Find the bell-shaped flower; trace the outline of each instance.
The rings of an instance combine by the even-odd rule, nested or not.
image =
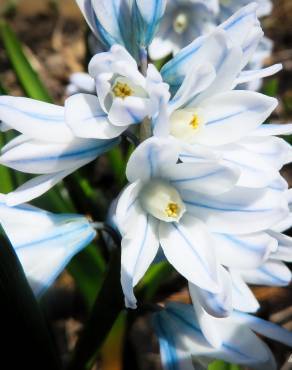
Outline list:
[[[222,271],[216,257],[212,232],[241,235],[260,232],[283,220],[289,213],[288,204],[282,193],[268,188],[258,189],[235,187],[239,174],[231,165],[227,166],[215,160],[203,160],[195,165],[178,161],[179,157],[179,148],[174,140],[151,138],[139,145],[130,158],[127,167],[127,178],[131,183],[123,192],[118,201],[116,215],[116,221],[122,234],[122,285],[126,299],[126,306],[135,307],[136,301],[133,292],[133,288],[144,274],[157,253],[159,246],[161,246],[166,258],[187,280],[199,287],[213,293],[218,293],[224,284],[218,278]]]
[[[172,53],[175,54],[181,49],[189,44],[196,38],[207,33],[214,28],[217,14],[219,9],[217,0],[192,0],[190,1],[182,0],[176,1],[168,1],[164,15],[161,21],[159,29],[153,41],[149,47],[149,54],[152,60],[158,60]]]
[[[1,194],[0,201],[0,222],[16,253],[22,265],[27,278],[35,294],[40,295],[50,286],[67,265],[73,256],[88,245],[94,238],[96,233],[86,218],[80,215],[68,214],[54,214],[26,204],[20,206],[10,207],[6,206],[4,202],[5,197]]]
[[[166,103],[169,98],[168,85],[162,82],[162,78],[159,73],[153,65],[148,65],[146,76],[143,76],[139,70],[136,62],[126,50],[126,49],[119,45],[114,45],[110,51],[97,54],[91,60],[89,66],[89,74],[94,79],[96,88],[97,95],[81,94],[77,94],[68,98],[65,103],[65,109],[66,121],[76,136],[86,138],[98,138],[103,139],[116,137],[128,128],[129,125],[141,123],[145,118],[150,119],[157,116],[161,105]]]
[[[165,8],[166,0],[80,0],[76,0],[89,26],[94,34],[103,45],[106,50],[115,44],[119,44],[125,47],[135,58],[139,59],[139,50],[148,46],[152,40],[157,30],[160,21],[163,15]]]
[[[177,92],[186,76],[196,67],[201,64],[203,65],[208,62],[216,72],[217,78],[216,88],[220,91],[235,87],[239,82],[243,83],[275,73],[279,67],[278,65],[263,70],[247,71],[241,72],[246,66],[251,59],[259,43],[263,37],[263,32],[258,21],[256,13],[257,5],[252,3],[242,8],[214,30],[214,35],[210,34],[201,36],[197,38],[190,44],[177,53],[175,57],[163,66],[161,73],[165,82],[169,84],[173,94]],[[226,73],[226,69],[230,71],[230,75]],[[219,82],[218,75],[221,77]],[[215,86],[212,86],[214,91]]]
[[[108,150],[117,143],[117,140],[99,140],[76,138],[65,122],[64,109],[63,107],[26,98],[6,96],[0,96],[0,113],[1,127],[3,130],[14,129],[22,134],[10,141],[1,151],[0,163],[4,165],[22,172],[40,175],[31,179],[12,192],[6,195],[5,200],[8,205],[16,205],[30,200],[39,196],[48,190],[65,177],[77,169],[93,160],[98,156]]]
[[[230,317],[221,319],[216,319],[212,318],[212,323],[218,334],[221,338],[221,344],[217,347],[212,346],[205,337],[202,331],[196,314],[190,305],[172,302],[167,304],[165,309],[153,314],[153,326],[159,341],[162,364],[165,370],[170,370],[174,369],[183,370],[191,370],[199,368],[206,369],[210,363],[216,359],[220,359],[230,363],[247,366],[259,370],[276,370],[277,367],[274,356],[269,348],[256,334],[256,333],[284,344],[292,347],[292,333],[281,327],[256,317],[246,314],[234,311]]]

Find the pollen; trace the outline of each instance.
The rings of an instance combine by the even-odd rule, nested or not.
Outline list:
[[[133,91],[129,85],[125,83],[117,82],[112,89],[113,93],[116,97],[120,97],[120,98],[124,99],[127,97],[132,95],[133,93]]]
[[[178,217],[179,212],[180,214],[180,209],[177,203],[169,203],[166,208],[165,211],[166,215],[169,217],[174,217],[172,218]]]
[[[189,124],[190,124],[190,125],[193,129],[197,129],[199,128],[200,120],[198,114],[194,114],[192,118],[192,119]]]

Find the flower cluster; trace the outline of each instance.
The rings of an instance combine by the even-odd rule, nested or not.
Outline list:
[[[128,160],[126,171],[128,183],[115,202],[112,219],[121,236],[121,283],[127,308],[136,308],[138,302],[133,291],[159,253],[187,280],[193,306],[173,303],[153,315],[154,328],[159,338],[163,363],[166,369],[192,369],[195,362],[205,367],[214,357],[262,369],[275,369],[274,357],[267,346],[255,335],[254,331],[292,346],[292,334],[248,314],[258,311],[259,305],[248,284],[283,286],[289,284],[292,274],[284,262],[292,260],[292,239],[281,233],[292,226],[291,193],[279,170],[292,159],[292,147],[278,135],[292,134],[292,124],[281,125],[264,123],[278,104],[276,99],[251,90],[248,86],[281,70],[281,64],[265,68],[253,67],[253,55],[263,40],[263,32],[257,17],[270,11],[270,1],[261,1],[258,13],[256,4],[249,4],[232,14],[235,9],[248,1],[142,1],[77,0],[91,29],[105,50],[93,56],[89,64],[89,74],[76,79],[83,90],[67,98],[63,107],[23,98],[0,96],[1,130],[13,129],[21,133],[1,150],[0,163],[18,171],[39,175],[8,194],[1,195],[0,220],[22,263],[35,292],[40,293],[54,280],[72,256],[95,237],[94,225],[81,216],[56,215],[22,204],[41,195],[66,176],[119,143],[121,136],[129,134],[135,137],[138,144]],[[175,52],[175,56],[159,70],[148,62],[147,49],[153,59]]]

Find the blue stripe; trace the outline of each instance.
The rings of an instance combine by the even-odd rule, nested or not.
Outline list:
[[[149,219],[148,221],[149,215],[147,215],[146,218],[146,224],[143,235],[142,242],[140,245],[138,255],[136,259],[135,264],[133,268],[133,272],[132,279],[135,274],[136,273],[137,265],[143,251],[147,237],[149,226]]]
[[[62,229],[57,231],[57,232],[50,235],[45,238],[41,239],[39,239],[26,243],[13,245],[16,250],[37,246],[41,247],[41,244],[54,241],[58,239],[66,238],[72,234],[79,233],[87,229],[92,230],[92,229],[89,224],[85,224],[83,225],[82,225],[77,228],[76,227],[70,230],[66,230],[62,225],[59,225],[55,228],[60,229]]]
[[[11,105],[0,103],[0,107],[8,108],[9,109],[13,111],[17,111],[17,112],[28,116],[29,117],[36,119],[58,123],[63,122],[65,122],[64,117],[64,115],[60,116],[56,115],[57,116],[51,115],[47,115],[39,113],[35,113],[24,111],[18,108],[10,106]]]
[[[202,204],[185,200],[183,198],[184,203],[189,205],[201,208],[203,208],[215,210],[226,212],[237,212],[250,213],[254,213],[271,211],[274,209],[261,209],[255,210],[245,209],[227,208],[221,208],[213,206],[209,206],[205,204]]]
[[[253,252],[257,252],[261,251],[261,252],[265,251],[265,248],[261,247],[259,250],[259,246],[254,244],[249,244],[241,240],[236,238],[237,237],[232,236],[229,234],[220,234],[223,236],[227,239],[231,241],[237,245],[237,246],[244,247],[244,249],[246,249]]]
[[[176,317],[181,321],[188,327],[189,327],[197,333],[201,335],[204,340],[206,340],[206,339],[199,328],[194,325],[194,322],[190,322],[186,320],[186,318],[181,316],[180,314],[176,312],[172,309],[167,308],[167,311],[170,311],[172,315]],[[223,341],[222,346],[223,347],[232,352],[239,355],[248,360],[257,360],[241,352],[230,344]]]
[[[172,222],[171,224],[177,231],[186,244],[196,256],[204,268],[208,275],[211,275],[210,272],[209,268],[205,261],[202,259],[200,255],[194,247],[193,245],[183,233],[177,224]]]
[[[254,12],[254,11],[251,12],[242,14],[240,17],[235,18],[232,22],[228,23],[225,27],[223,27],[226,31],[235,26],[236,25],[245,18],[255,13]]]
[[[111,148],[114,144],[113,142],[109,142],[111,143],[106,143],[102,145],[93,147],[93,148],[86,149],[64,153],[59,155],[44,157],[39,156],[39,157],[21,159],[17,160],[11,160],[4,163],[8,164],[12,164],[37,162],[52,161],[66,159],[71,159],[75,157],[77,158],[75,159],[80,159],[94,156],[102,153],[107,150]]]
[[[281,285],[285,284],[283,285],[288,285],[290,281],[291,280],[287,281],[282,279],[277,276],[274,275],[268,270],[264,267],[260,267],[259,269],[258,267],[258,270],[274,280],[276,282],[280,283]]]
[[[222,121],[232,118],[245,113],[257,111],[260,107],[261,106],[256,106],[256,107],[244,110],[234,113],[216,119],[206,122],[206,125],[218,124],[222,123]]]
[[[94,238],[96,234],[93,232],[86,238],[80,242],[72,252],[63,260],[58,269],[55,270],[50,276],[47,281],[44,281],[41,287],[39,287],[38,291],[35,293],[39,296],[40,296],[45,293],[45,292],[52,284],[57,277],[63,270],[68,264],[75,254],[79,253],[79,251],[88,245]]]
[[[226,169],[223,169],[216,171],[199,176],[195,177],[185,178],[180,179],[170,180],[170,183],[177,183],[186,182],[194,180],[198,180],[206,178],[213,176],[217,174],[223,173],[227,170]]]

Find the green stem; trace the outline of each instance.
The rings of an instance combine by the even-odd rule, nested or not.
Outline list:
[[[89,369],[93,362],[97,354],[107,335],[122,309],[124,308],[124,301],[120,283],[120,264],[121,254],[120,247],[117,247],[112,253],[108,268],[108,270],[98,296],[94,304],[91,315],[82,332],[73,355],[72,360],[68,367],[68,370],[82,370]]]

